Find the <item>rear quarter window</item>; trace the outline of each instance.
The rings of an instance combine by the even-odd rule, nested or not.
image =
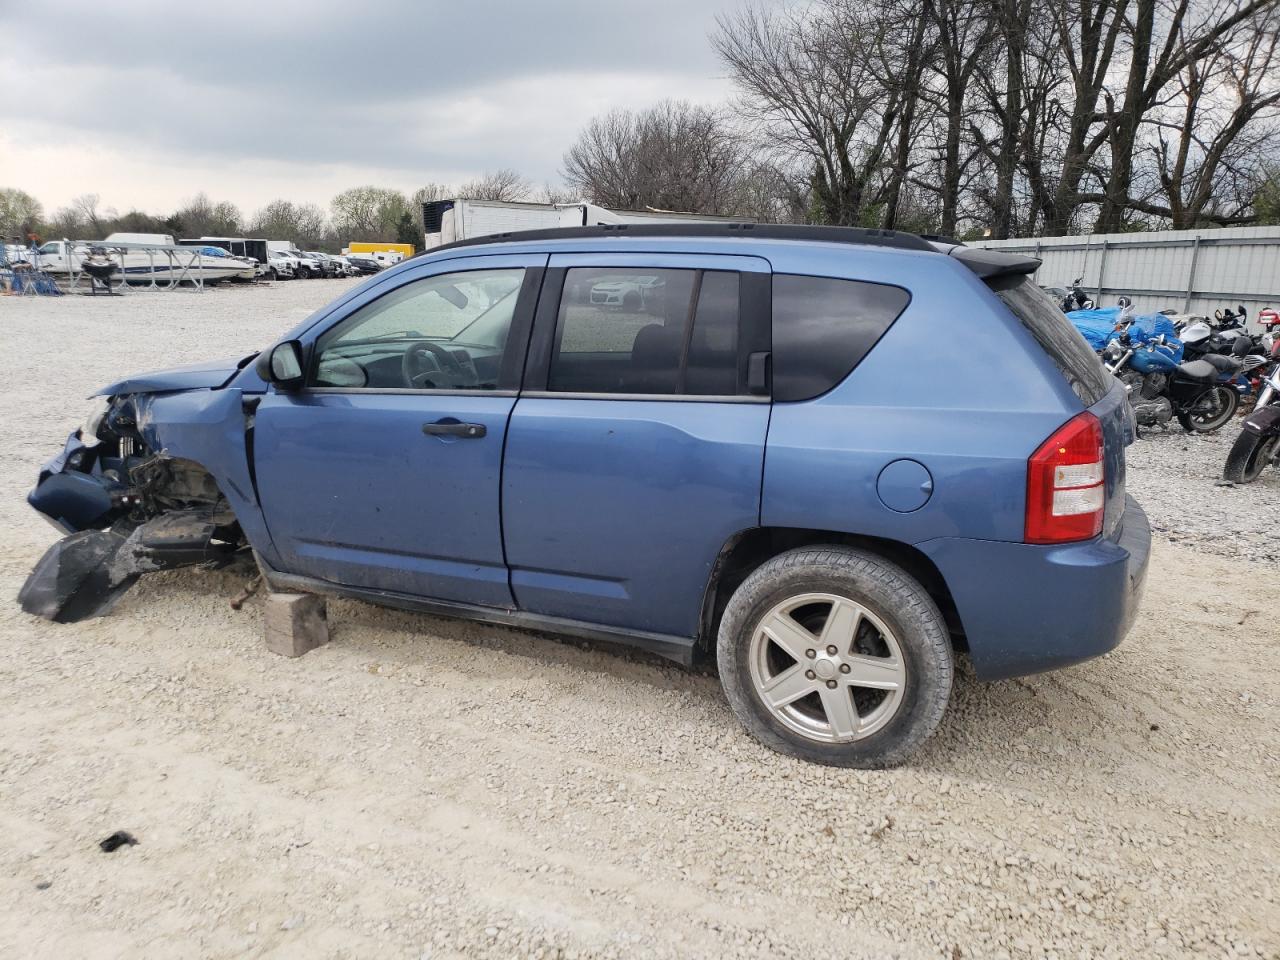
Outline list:
[[[777,401],[798,401],[820,396],[841,382],[864,358],[907,306],[911,295],[904,289],[889,285],[841,279],[780,274],[773,277],[772,319],[773,399]]]
[[[1111,379],[1088,343],[1059,307],[1028,275],[1014,278],[1001,278],[992,283],[992,288],[1002,301],[1033,336],[1058,367],[1076,395],[1088,407],[1105,397]]]

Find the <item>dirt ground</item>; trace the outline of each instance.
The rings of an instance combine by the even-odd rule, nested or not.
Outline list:
[[[1178,534],[1175,508],[1163,503],[1143,617],[1114,655],[1051,675],[983,685],[962,670],[943,728],[910,768],[875,773],[826,769],[782,758],[753,743],[735,723],[713,677],[610,651],[347,603],[330,603],[333,643],[294,662],[264,652],[259,601],[231,610],[243,579],[193,570],[145,578],[108,618],[64,627],[28,618],[11,599],[54,533],[22,502],[39,466],[83,416],[90,391],[122,373],[254,350],[338,292],[340,281],[300,281],[269,288],[138,295],[116,301],[0,299],[0,355],[8,361],[0,435],[0,520],[6,533],[0,567],[0,696],[0,958],[460,957],[1079,957],[1280,956],[1280,645],[1273,564],[1219,541],[1210,553]],[[1231,494],[1274,535],[1280,475]],[[1176,488],[1192,504],[1215,496],[1213,464]],[[1131,489],[1164,489],[1136,450]],[[118,829],[132,832],[139,844],[104,855],[97,842]],[[1221,455],[1220,446],[1193,445],[1185,456]]]

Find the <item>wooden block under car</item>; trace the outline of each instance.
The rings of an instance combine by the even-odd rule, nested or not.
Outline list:
[[[287,657],[297,657],[329,641],[326,604],[324,597],[308,594],[272,593],[265,598],[264,622],[266,647],[272,652]]]

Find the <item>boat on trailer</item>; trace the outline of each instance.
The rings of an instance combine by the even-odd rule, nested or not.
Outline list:
[[[51,240],[30,253],[29,257],[38,268],[73,285],[84,275],[84,266],[94,249],[99,249],[119,266],[112,278],[112,284],[146,285],[165,289],[187,281],[198,286],[235,278],[254,278],[257,263],[213,247],[179,246],[169,234],[114,233],[100,241]]]

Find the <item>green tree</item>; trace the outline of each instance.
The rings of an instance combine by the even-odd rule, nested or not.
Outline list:
[[[336,195],[330,203],[334,227],[341,239],[362,241],[385,240],[395,236],[398,222],[409,207],[409,201],[400,191],[368,185],[350,189]]]
[[[1280,225],[1280,165],[1268,168],[1254,195],[1252,206],[1258,225]]]
[[[422,238],[419,225],[412,213],[406,210],[397,221],[395,237],[397,243],[404,243],[413,245],[416,250],[422,245]]]
[[[0,236],[26,238],[27,234],[34,232],[43,216],[43,209],[39,201],[26,192],[16,188],[0,188]]]

